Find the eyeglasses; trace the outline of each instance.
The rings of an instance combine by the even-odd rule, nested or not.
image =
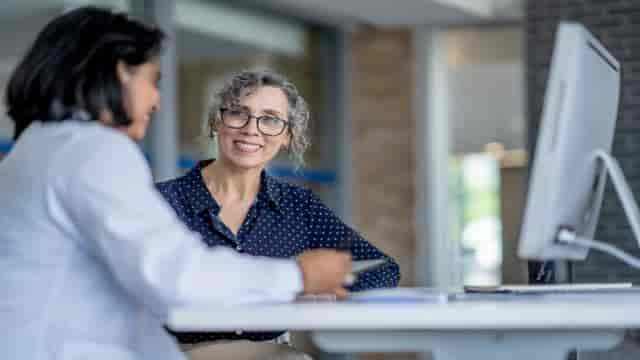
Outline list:
[[[289,125],[289,122],[281,119],[277,117],[268,115],[258,116],[253,115],[246,110],[233,108],[220,108],[222,121],[225,126],[235,129],[240,129],[245,127],[250,122],[251,118],[255,118],[257,123],[257,129],[261,134],[269,136],[276,136],[282,134]]]

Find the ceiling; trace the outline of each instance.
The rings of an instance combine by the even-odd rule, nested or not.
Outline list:
[[[524,0],[233,0],[235,1],[201,0],[205,3],[234,4],[250,4],[256,7],[290,14],[320,22],[346,25],[360,23],[381,26],[444,25],[452,23],[457,24],[467,22],[489,21],[496,19],[520,19],[523,14]],[[55,7],[67,3],[124,3],[136,0],[27,0],[1,0],[0,5],[0,19],[17,18],[42,9]],[[188,1],[177,0],[178,4]]]
[[[243,17],[236,14],[229,14],[237,24],[224,24],[219,17],[227,15],[225,7],[207,6],[211,11],[210,21],[226,29],[224,33],[218,34],[208,29],[197,30],[192,26],[184,26],[177,20],[178,25],[176,29],[177,51],[183,61],[192,61],[214,58],[218,60],[232,59],[259,51],[261,43],[255,34],[256,30],[251,31],[247,25],[253,18]],[[38,33],[49,21],[63,10],[63,0],[0,0],[0,84],[12,70],[23,55]],[[229,37],[228,32],[243,35],[245,39]],[[290,29],[285,26],[285,31],[302,31],[293,25]],[[256,38],[254,42],[250,41],[250,37]],[[188,20],[179,19],[183,22]]]
[[[515,21],[522,18],[524,11],[524,0],[235,0],[245,4],[250,4],[274,11],[293,15],[317,22],[335,25],[353,25],[361,23],[382,27],[396,27],[446,25],[470,23],[478,23],[505,20]]]
[[[265,33],[285,34],[303,31],[299,25],[285,21],[274,15],[285,14],[308,21],[337,26],[347,26],[362,24],[383,27],[462,24],[487,22],[499,19],[519,19],[522,15],[523,0],[235,0],[231,1],[209,0],[176,0],[178,10],[191,6],[191,13],[181,17],[182,23],[177,21],[178,52],[185,60],[212,57],[227,58],[254,51],[270,38]],[[9,69],[23,53],[41,27],[67,4],[76,2],[109,3],[124,3],[136,0],[0,0],[0,45],[0,73]],[[206,29],[206,24],[196,24],[197,15],[206,12],[210,23],[215,24],[216,29]],[[280,45],[294,44],[297,38],[285,39],[280,39]],[[273,39],[267,48],[277,49],[279,39]],[[193,24],[203,27],[203,31],[195,31]],[[229,33],[244,36],[234,39]],[[258,26],[253,26],[254,21],[263,22]],[[295,51],[285,48],[285,53]],[[246,9],[253,9],[245,15]]]

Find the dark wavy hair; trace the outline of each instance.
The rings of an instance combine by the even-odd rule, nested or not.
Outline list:
[[[33,44],[12,74],[5,93],[8,115],[15,123],[14,140],[34,121],[51,122],[77,118],[76,114],[84,114],[87,120],[98,120],[102,111],[110,110],[115,126],[129,126],[131,121],[123,106],[121,84],[116,73],[116,64],[121,61],[130,66],[142,65],[159,55],[165,36],[161,30],[132,19],[125,14],[94,7],[80,7],[56,17],[41,30]]]

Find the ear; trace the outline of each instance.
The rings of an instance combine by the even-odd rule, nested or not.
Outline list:
[[[214,115],[210,121],[210,126],[212,130],[213,131],[217,132],[218,130],[219,124],[220,124],[222,120],[220,111],[218,110],[215,115]]]
[[[288,131],[284,142],[282,146],[282,149],[287,150],[291,149],[290,148],[291,140],[292,136],[293,135],[289,132]]]
[[[119,59],[116,65],[116,72],[118,79],[122,85],[126,85],[130,80],[131,76],[130,70],[128,66],[124,61],[120,60]]]
[[[216,124],[217,122],[215,118],[209,120],[209,138],[213,139],[215,136],[216,131],[217,133],[217,128]]]

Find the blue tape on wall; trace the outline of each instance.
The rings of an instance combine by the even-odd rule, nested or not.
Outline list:
[[[335,186],[336,182],[336,175],[334,172],[326,171],[305,169],[295,170],[289,167],[276,166],[267,168],[268,173],[274,176],[293,180],[320,184],[330,186]]]
[[[12,142],[0,140],[0,154],[5,154],[9,152],[12,146]]]

